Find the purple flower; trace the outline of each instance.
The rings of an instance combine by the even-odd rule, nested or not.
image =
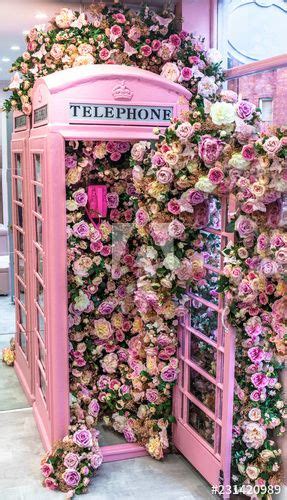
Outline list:
[[[98,450],[98,452],[92,455],[90,461],[90,463],[93,469],[97,469],[102,464],[103,458],[102,454],[100,450]]]
[[[97,417],[98,414],[100,410],[100,406],[97,400],[96,399],[92,399],[89,405],[88,410],[91,416],[92,415],[93,417]]]
[[[204,193],[195,189],[191,189],[188,193],[187,199],[191,205],[195,205],[200,204],[204,201],[205,197]]]
[[[86,222],[82,221],[77,223],[73,225],[73,231],[74,235],[79,237],[80,238],[86,238],[89,234],[89,226]]]
[[[259,389],[262,389],[268,385],[268,381],[269,381],[268,377],[263,373],[256,373],[251,376],[251,380],[254,386]]]
[[[125,438],[127,442],[136,442],[136,439],[133,430],[132,431],[131,427],[127,426],[126,428],[125,426],[123,433]]]
[[[115,192],[111,192],[107,194],[107,204],[108,208],[109,208],[113,209],[118,207],[119,201],[119,195]]]
[[[199,147],[198,151],[199,155],[202,160],[206,165],[210,165],[214,163],[220,156],[224,146],[224,143],[220,140],[214,137],[207,135],[203,135],[199,143]]]
[[[143,227],[147,224],[149,220],[149,216],[145,209],[141,208],[137,210],[136,215],[136,224],[141,227]]]
[[[67,155],[66,153],[65,158],[65,166],[67,169],[74,168],[76,167],[77,163],[77,159],[76,155]]]
[[[74,199],[79,206],[86,206],[88,198],[87,193],[83,190],[82,189],[77,191],[73,194]]]
[[[74,487],[78,486],[81,477],[79,473],[79,472],[74,469],[70,468],[72,469],[68,469],[64,472],[62,477],[67,485],[74,488]]]
[[[70,452],[65,457],[63,462],[66,468],[67,467],[69,469],[75,469],[77,466],[79,462],[79,457],[77,454]]]
[[[263,361],[265,357],[265,353],[260,348],[256,347],[253,347],[248,350],[248,356],[252,362],[252,363],[256,363],[258,364],[262,361]]]
[[[92,435],[90,431],[86,429],[82,429],[77,431],[76,431],[73,436],[73,440],[75,444],[76,444],[80,447],[82,447],[84,448],[92,446]]]
[[[241,100],[237,105],[237,113],[240,118],[244,120],[249,120],[251,119],[256,108],[254,104],[249,102],[250,101]]]
[[[177,370],[169,365],[166,365],[161,371],[161,377],[164,382],[172,382],[176,380],[177,376]]]
[[[49,463],[46,462],[41,465],[41,471],[44,477],[49,477],[54,471],[53,466]]]

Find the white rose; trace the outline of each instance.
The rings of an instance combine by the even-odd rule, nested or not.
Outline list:
[[[195,185],[195,189],[208,193],[210,193],[214,191],[216,187],[216,185],[211,182],[208,178],[208,177],[203,176],[202,178],[201,176]]]
[[[245,170],[249,167],[250,163],[250,162],[244,159],[241,153],[234,153],[228,163],[228,165],[234,168],[241,170]]]
[[[222,55],[219,50],[218,50],[215,48],[210,48],[207,52],[207,62],[210,64],[217,64],[221,63],[223,59]]]
[[[198,94],[202,95],[202,96],[207,98],[214,95],[217,91],[218,87],[215,82],[215,77],[213,76],[211,77],[205,76],[199,81],[198,86]]]
[[[90,301],[86,294],[84,294],[84,292],[80,290],[79,295],[79,296],[74,299],[74,307],[79,311],[84,311],[88,306]]]
[[[171,253],[169,253],[165,258],[163,262],[163,266],[170,270],[172,270],[176,269],[180,266],[180,262],[178,258],[174,255]]]
[[[66,203],[66,207],[68,211],[73,211],[77,210],[78,206],[75,200],[67,200]]]
[[[232,124],[235,120],[236,116],[236,112],[234,107],[233,104],[224,102],[217,102],[213,104],[212,105],[210,109],[210,115],[214,124],[219,125],[223,125]]]
[[[251,480],[255,480],[258,476],[260,472],[259,468],[255,466],[247,466],[246,471],[245,471],[248,476]]]
[[[179,69],[176,64],[171,62],[167,62],[162,68],[161,75],[162,76],[170,81],[175,82],[177,82],[180,75],[180,73]]]

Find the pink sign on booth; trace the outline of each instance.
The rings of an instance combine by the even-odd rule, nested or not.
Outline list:
[[[28,307],[25,312],[31,333],[31,351],[28,356],[29,362],[20,379],[23,386],[30,384],[34,415],[45,447],[49,449],[53,443],[67,435],[70,418],[69,367],[67,269],[65,149],[65,140],[122,140],[126,141],[157,140],[152,129],[168,127],[171,119],[179,116],[182,111],[187,111],[191,94],[185,88],[150,72],[133,67],[114,65],[90,65],[57,72],[37,80],[33,90],[32,128],[25,140],[29,152],[27,167],[23,172],[27,195],[27,237],[23,255],[26,265],[26,285],[28,292]],[[133,443],[103,446],[103,453],[105,461],[131,458],[146,454],[145,448]],[[88,209],[92,216],[99,213],[101,217],[106,217],[106,186],[90,185]],[[13,136],[13,144],[17,144],[16,131]],[[17,349],[21,349],[19,338]]]

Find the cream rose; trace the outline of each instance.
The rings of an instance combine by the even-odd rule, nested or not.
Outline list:
[[[235,168],[239,170],[245,170],[249,167],[250,163],[250,162],[244,159],[241,153],[234,153],[228,163],[229,166]]]
[[[232,124],[235,120],[236,114],[233,104],[224,102],[217,102],[213,104],[212,104],[210,108],[210,115],[212,120],[214,124],[219,125],[228,125]]]
[[[177,82],[179,78],[180,74],[180,72],[176,64],[171,62],[167,62],[162,68],[161,75],[162,76],[170,81],[175,82]]]
[[[201,176],[195,185],[195,189],[208,193],[212,193],[215,190],[216,186],[216,185],[211,182],[206,176]]]

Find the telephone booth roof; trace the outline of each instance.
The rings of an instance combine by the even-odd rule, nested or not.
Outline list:
[[[32,125],[33,129],[33,135],[39,135],[40,131],[35,129],[46,127],[48,132],[59,132],[64,138],[109,139],[151,139],[156,137],[153,133],[153,127],[167,127],[171,118],[176,117],[184,110],[188,110],[188,102],[191,97],[190,92],[180,85],[169,81],[157,74],[131,66],[102,64],[76,67],[57,72],[38,79],[34,86],[32,99],[33,109]]]

